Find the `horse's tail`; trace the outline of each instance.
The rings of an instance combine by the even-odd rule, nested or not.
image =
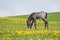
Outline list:
[[[46,14],[45,18],[47,19],[47,12],[45,12]]]

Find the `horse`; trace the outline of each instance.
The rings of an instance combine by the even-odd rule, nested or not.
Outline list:
[[[30,14],[32,15],[29,15],[27,22],[27,27],[31,29],[33,24],[34,24],[35,28],[36,29],[37,29],[36,26],[36,20],[41,18],[44,22],[45,24],[45,29],[48,29],[48,25],[47,16],[47,12],[41,11],[39,12],[34,12]]]

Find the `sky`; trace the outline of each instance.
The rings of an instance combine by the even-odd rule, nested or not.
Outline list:
[[[55,12],[59,11],[60,13],[60,0],[0,0],[0,16],[10,16],[17,15],[21,15],[32,14],[30,13],[40,11],[51,12]]]

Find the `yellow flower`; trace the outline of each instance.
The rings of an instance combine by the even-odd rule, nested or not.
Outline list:
[[[32,40],[32,39],[33,38],[29,39]]]
[[[46,30],[44,30],[44,34],[47,34],[49,32]]]
[[[44,40],[47,40],[45,37]]]
[[[4,38],[2,38],[2,40],[6,39]]]
[[[7,38],[7,40],[11,39],[9,38]]]
[[[40,40],[40,38],[37,39]]]
[[[59,31],[52,31],[55,33],[53,33],[56,37],[59,33]]]
[[[43,30],[39,31],[42,33],[40,34],[44,34],[44,31]]]
[[[49,38],[48,40],[53,40],[53,38]]]
[[[17,31],[15,32],[19,34],[18,35],[22,34],[22,31]]]

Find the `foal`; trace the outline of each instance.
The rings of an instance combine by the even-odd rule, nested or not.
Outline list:
[[[33,12],[28,18],[27,23],[27,27],[31,29],[33,24],[34,24],[36,30],[36,20],[40,18],[44,21],[45,25],[45,29],[48,29],[48,24],[47,17],[47,13],[43,11],[39,12]]]

